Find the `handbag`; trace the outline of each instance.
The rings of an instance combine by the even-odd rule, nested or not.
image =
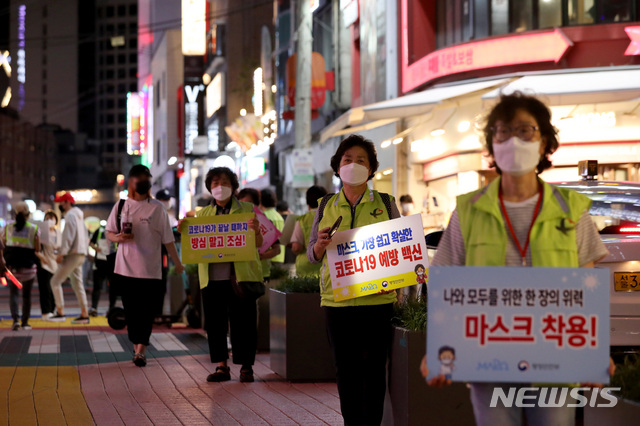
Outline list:
[[[116,226],[119,233],[121,232],[121,215],[125,201],[125,200],[120,199],[118,205],[116,221]],[[108,270],[112,273],[115,271],[115,265],[117,253],[117,250],[107,255]]]
[[[256,300],[265,294],[266,290],[265,284],[262,282],[245,281],[239,282],[235,279],[231,280],[234,292],[238,298],[243,299],[249,299]]]

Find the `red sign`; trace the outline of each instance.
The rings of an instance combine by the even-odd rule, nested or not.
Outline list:
[[[409,37],[407,0],[402,0],[401,4],[402,44],[402,91],[405,93],[425,83],[437,78],[457,73],[481,69],[521,64],[551,61],[558,62],[573,43],[566,36],[561,30],[556,28],[552,31],[521,34],[466,43],[437,50],[409,65]]]
[[[625,31],[631,40],[631,42],[624,54],[628,56],[636,55],[640,55],[640,26],[632,26],[630,27],[625,27]]]

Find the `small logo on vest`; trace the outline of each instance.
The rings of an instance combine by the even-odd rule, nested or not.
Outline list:
[[[381,209],[378,208],[376,209],[369,214],[375,218],[376,218],[384,213],[383,212]]]
[[[555,227],[565,235],[567,235],[569,230],[570,231],[574,229],[575,229],[575,222],[572,220],[568,218],[562,218],[560,226]],[[565,221],[569,221],[570,226],[565,225]]]

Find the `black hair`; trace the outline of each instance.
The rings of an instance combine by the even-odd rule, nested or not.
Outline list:
[[[289,210],[289,206],[288,202],[284,200],[281,200],[277,202],[276,209],[279,212],[285,212]]]
[[[151,173],[148,167],[145,166],[141,164],[133,165],[129,172],[129,177],[139,177],[143,175],[147,176],[150,178],[152,177]]]
[[[415,266],[414,271],[415,272],[417,273],[419,268],[422,268],[423,270],[427,270],[426,269],[423,264],[419,264]]]
[[[412,199],[411,195],[405,194],[407,195],[402,195],[399,200],[401,204],[402,203],[413,203],[413,199]]]
[[[306,193],[306,200],[307,204],[310,208],[314,209],[318,208],[318,200],[325,196],[327,194],[327,190],[322,186],[314,185],[309,188]]]
[[[275,193],[273,190],[269,189],[265,189],[261,190],[261,205],[267,208],[273,208],[275,207],[277,202],[277,198]]]
[[[16,220],[14,225],[16,230],[18,232],[23,230],[26,225],[27,221],[27,216],[29,215],[26,215],[22,212],[20,212],[16,214]]]
[[[46,210],[44,216],[46,220],[47,215],[48,216],[52,216],[54,219],[55,217],[56,225],[60,222],[59,221],[57,214],[52,210]]]
[[[339,169],[342,158],[347,150],[357,146],[362,148],[366,151],[369,161],[369,165],[371,173],[368,179],[372,179],[378,169],[379,165],[377,158],[377,154],[375,146],[372,141],[367,139],[360,135],[356,134],[350,135],[341,142],[336,152],[332,157],[330,163],[336,177],[339,177]]]
[[[447,346],[442,346],[439,350],[438,354],[439,358],[442,354],[442,353],[447,351],[451,352],[454,356],[455,358],[455,350],[453,347]]]
[[[499,102],[495,105],[486,118],[483,130],[486,145],[490,156],[494,156],[493,147],[494,127],[498,120],[507,123],[511,122],[514,118],[517,110],[524,110],[533,116],[537,122],[541,136],[545,145],[544,153],[537,166],[538,174],[552,166],[549,156],[555,152],[559,146],[559,142],[557,137],[558,131],[551,123],[551,113],[548,107],[541,101],[535,97],[517,91],[509,95],[502,95]],[[502,172],[493,160],[489,166],[494,167],[500,175]]]
[[[260,193],[258,190],[251,188],[244,188],[238,193],[238,197],[239,199],[246,198],[244,197],[248,196],[251,198],[251,202],[256,206],[260,206]]]
[[[238,179],[235,173],[230,169],[226,167],[216,167],[209,170],[206,176],[205,181],[205,186],[208,191],[211,192],[211,183],[213,179],[218,178],[223,175],[227,176],[231,184],[232,188],[232,193],[235,194],[239,187]]]

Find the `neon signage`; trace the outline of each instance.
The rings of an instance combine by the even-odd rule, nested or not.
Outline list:
[[[204,85],[199,85],[193,86],[185,85],[184,88],[187,102],[185,104],[185,153],[190,154],[193,150],[194,139],[199,136],[199,111],[198,98],[201,92],[205,90]]]
[[[143,92],[129,92],[127,95],[127,153],[130,155],[141,155],[146,152],[147,144],[147,138],[146,131],[147,127],[146,118],[146,94]]]
[[[25,40],[26,24],[26,5],[23,4],[18,7],[18,40],[17,63],[17,80],[19,83],[18,96],[19,100],[18,105],[18,110],[22,110],[25,102],[25,87],[24,87],[26,80],[26,45]]]

